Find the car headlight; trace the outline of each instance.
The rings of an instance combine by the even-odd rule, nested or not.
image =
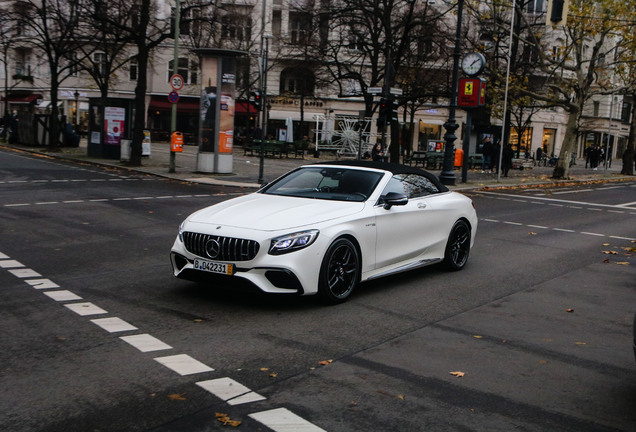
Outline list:
[[[308,231],[297,232],[272,239],[270,248],[268,253],[272,255],[279,255],[295,251],[306,247],[312,244],[316,239],[319,233],[319,230],[306,230]]]
[[[182,243],[183,241],[183,233],[185,222],[185,221],[179,225],[178,236],[179,239]]]

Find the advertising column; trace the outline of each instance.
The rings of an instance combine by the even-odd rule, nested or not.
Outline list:
[[[236,55],[243,55],[243,52],[212,49],[199,49],[194,51],[200,55],[202,89],[201,94],[199,138],[199,152],[197,156],[197,171],[207,173],[232,173],[233,163],[232,151],[234,139],[234,122],[236,71]]]

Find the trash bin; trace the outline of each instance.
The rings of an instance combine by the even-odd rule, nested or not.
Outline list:
[[[171,138],[171,151],[174,152],[183,152],[183,134],[180,132],[176,131],[172,133]]]
[[[463,161],[464,153],[463,149],[459,148],[455,150],[454,165],[454,167],[462,167],[463,165]]]

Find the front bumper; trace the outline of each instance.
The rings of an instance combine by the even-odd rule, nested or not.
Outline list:
[[[238,278],[248,282],[260,290],[267,293],[282,293],[303,295],[316,293],[318,284],[320,261],[319,246],[315,243],[306,248],[282,255],[268,255],[266,247],[262,247],[254,259],[248,261],[226,262],[234,266],[233,276],[215,275],[207,272],[194,269],[193,263],[195,258],[211,261],[209,258],[195,255],[188,251],[177,235],[170,254],[170,258],[174,276],[188,280],[213,280],[219,283],[231,282],[233,278]]]

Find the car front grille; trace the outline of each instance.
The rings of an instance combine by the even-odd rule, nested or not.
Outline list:
[[[182,234],[185,247],[189,252],[199,256],[221,261],[246,261],[254,259],[259,250],[259,243],[253,240],[225,237],[189,232],[183,232]]]

